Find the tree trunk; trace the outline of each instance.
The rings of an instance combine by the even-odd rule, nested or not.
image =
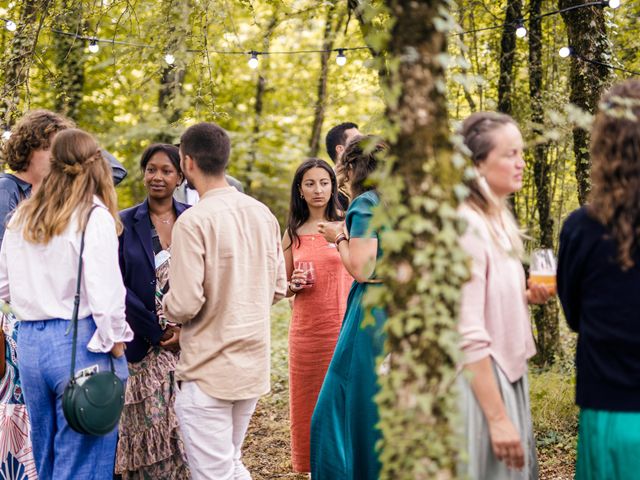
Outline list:
[[[317,157],[320,145],[322,127],[324,121],[327,90],[327,82],[329,69],[329,65],[336,33],[341,27],[344,17],[343,13],[338,14],[337,22],[334,27],[334,20],[336,16],[336,3],[334,0],[329,7],[325,25],[324,38],[322,46],[321,61],[321,69],[318,81],[318,94],[316,102],[314,106],[314,119],[312,127],[312,132],[309,144],[309,157]]]
[[[391,89],[387,93],[387,116],[395,132],[388,168],[390,179],[383,182],[380,189],[385,208],[375,214],[390,227],[381,239],[385,255],[377,270],[385,285],[367,294],[369,303],[383,302],[387,312],[385,352],[390,365],[388,373],[379,377],[381,390],[376,399],[380,412],[382,479],[446,479],[454,477],[460,444],[453,418],[458,409],[452,387],[455,378],[458,346],[455,330],[459,311],[460,289],[468,277],[466,257],[457,243],[463,228],[457,218],[456,209],[458,201],[455,192],[462,175],[452,149],[444,84],[445,66],[441,62],[447,49],[447,31],[440,26],[451,21],[448,17],[450,4],[447,0],[387,0],[394,21],[388,55],[398,65],[390,74]]]
[[[79,117],[80,108],[82,103],[84,86],[84,64],[85,60],[84,47],[84,41],[65,35],[57,35],[54,37],[55,53],[57,95],[55,105],[55,110],[77,121]],[[61,5],[62,11],[56,20],[57,28],[62,31],[83,35],[82,2],[75,0],[62,0]]]
[[[256,93],[254,111],[254,118],[249,156],[249,160],[245,170],[245,175],[246,179],[243,183],[247,194],[251,195],[252,191],[252,176],[258,160],[258,146],[263,118],[264,98],[267,91],[267,80],[265,76],[269,69],[269,55],[264,55],[260,60],[259,71],[256,83]],[[263,51],[268,52],[270,48],[270,44],[271,38],[275,29],[279,23],[278,12],[276,11],[269,22],[263,37]]]
[[[542,37],[542,19],[537,17],[541,14],[542,0],[531,0],[529,18],[529,79],[531,114],[534,134],[538,139],[542,137],[544,125],[543,92]],[[536,202],[538,214],[540,237],[540,247],[545,248],[553,248],[553,229],[554,223],[551,216],[550,167],[547,157],[548,149],[548,143],[537,143],[533,148],[533,158],[534,180],[536,187]],[[557,302],[553,301],[546,305],[534,308],[534,317],[537,333],[537,354],[534,360],[538,366],[547,367],[553,364],[560,351],[559,323]]]
[[[500,73],[498,87],[498,111],[511,115],[512,111],[513,71],[516,48],[516,23],[522,16],[522,0],[508,0],[501,40],[500,69]]]
[[[12,125],[18,116],[21,91],[28,83],[30,69],[34,51],[39,35],[43,19],[46,15],[50,0],[23,0],[20,18],[17,29],[14,33],[10,48],[10,52],[2,62],[3,80],[0,90],[0,111],[3,127],[8,128]]]
[[[168,64],[163,57],[164,66],[160,82],[158,101],[159,109],[168,125],[174,124],[180,119],[188,101],[183,96],[183,84],[186,73],[186,66],[188,62],[188,55],[186,43],[190,29],[189,21],[192,8],[192,4],[189,0],[169,1],[165,0],[162,5],[167,27],[164,53],[173,55],[175,60],[173,64]],[[159,134],[156,138],[157,142],[173,143],[173,136],[167,132]]]
[[[599,98],[611,81],[611,71],[606,67],[588,62],[593,61],[608,64],[611,54],[610,44],[607,36],[603,6],[589,6],[561,13],[566,25],[569,45],[573,52],[571,59],[570,76],[570,102],[591,114],[595,113]],[[578,190],[578,198],[581,205],[587,201],[590,188],[590,168],[589,145],[590,140],[588,132],[576,126],[573,131],[573,147],[575,156],[576,174]],[[588,0],[559,0],[559,5],[561,9],[586,3]]]

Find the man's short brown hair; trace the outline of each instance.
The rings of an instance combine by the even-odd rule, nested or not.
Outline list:
[[[181,137],[180,142],[180,149],[183,155],[188,155],[195,161],[201,171],[206,175],[218,176],[223,173],[228,162],[230,153],[230,140],[226,131],[215,123],[202,122],[188,128]]]
[[[10,138],[4,144],[2,153],[3,159],[14,172],[22,172],[28,169],[32,152],[37,150],[50,148],[52,135],[58,132],[75,126],[71,120],[61,115],[47,110],[41,109],[31,111],[24,115],[12,129]]]

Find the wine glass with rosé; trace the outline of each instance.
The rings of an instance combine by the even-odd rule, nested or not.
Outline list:
[[[300,286],[303,288],[312,288],[315,283],[315,271],[313,262],[307,261],[300,261],[295,263],[295,269],[300,270],[304,273],[305,279],[305,283]]]

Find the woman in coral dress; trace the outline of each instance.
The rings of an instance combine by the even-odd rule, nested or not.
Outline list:
[[[294,296],[292,318],[289,331],[289,358],[291,445],[293,470],[297,472],[310,472],[309,444],[311,416],[337,341],[346,307],[349,290],[353,280],[344,267],[335,244],[329,243],[318,232],[318,223],[344,220],[337,199],[337,184],[334,172],[326,162],[318,159],[307,159],[297,170],[293,180],[288,225],[284,235],[283,244],[289,282],[288,296]]]

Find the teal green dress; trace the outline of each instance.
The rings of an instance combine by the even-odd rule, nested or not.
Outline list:
[[[577,462],[575,480],[622,480],[640,478],[640,413],[586,409],[582,408],[580,412],[579,423]]]
[[[378,390],[376,366],[376,358],[382,353],[384,340],[383,328],[386,317],[382,309],[373,309],[375,325],[361,326],[365,313],[362,304],[363,296],[368,288],[378,288],[375,284],[354,282],[351,288],[343,323],[334,354],[321,389],[312,418],[310,446],[312,480],[375,480],[379,477],[380,465],[375,447],[380,435],[377,425],[379,419],[376,405],[373,398]],[[376,192],[369,191],[355,198],[348,209],[346,223],[351,238],[378,238],[377,233],[369,230],[373,207],[380,203]],[[377,258],[381,256],[382,251],[378,247]]]

